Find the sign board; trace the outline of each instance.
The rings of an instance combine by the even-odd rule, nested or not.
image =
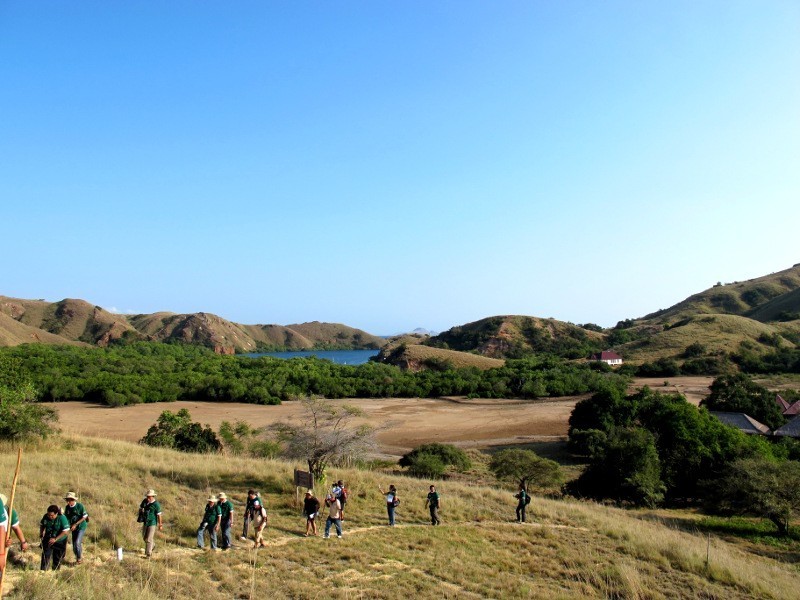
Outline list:
[[[314,485],[313,476],[308,472],[302,471],[295,469],[294,472],[294,483],[296,487],[303,487],[309,489],[313,489]]]

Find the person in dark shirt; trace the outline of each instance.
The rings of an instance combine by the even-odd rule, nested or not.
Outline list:
[[[316,518],[320,508],[320,502],[313,494],[312,490],[308,490],[305,495],[303,512],[306,517],[306,531],[305,536],[308,538],[309,534],[318,535],[316,523]]]

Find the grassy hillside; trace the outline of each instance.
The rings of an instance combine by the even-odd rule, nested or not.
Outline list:
[[[31,343],[62,344],[81,344],[71,340],[19,322],[4,313],[0,312],[0,346],[14,346],[22,344]]]
[[[741,282],[718,284],[683,301],[669,308],[645,316],[643,320],[656,320],[661,323],[699,314],[724,314],[745,315],[782,295],[800,288],[800,263],[786,270]]]
[[[78,341],[103,346],[126,335],[137,333],[123,316],[116,315],[82,300],[65,299],[55,303],[49,303],[44,301],[9,298],[2,296],[0,300],[0,311],[22,324],[29,326],[74,342]],[[42,343],[55,343],[41,338]]]
[[[771,340],[776,334],[780,335],[782,329],[741,316],[721,314],[706,314],[684,318],[665,329],[662,327],[651,330],[641,339],[616,346],[617,350],[629,361],[638,362],[652,361],[661,358],[682,358],[687,347],[693,344],[700,344],[705,348],[704,355],[714,355],[737,350],[744,341],[753,349],[759,349],[764,352],[774,349],[772,345],[761,340]],[[780,343],[793,348],[793,343],[781,337]]]
[[[122,338],[129,340],[174,341],[204,346],[221,353],[251,352],[263,349],[275,350],[282,349],[296,350],[320,348],[377,349],[385,343],[383,339],[363,331],[339,324],[314,322],[288,326],[274,325],[241,325],[209,313],[178,314],[167,312],[126,316],[114,314],[82,300],[67,299],[53,303],[40,300],[24,300],[0,296],[0,316],[9,317],[0,320],[0,345],[7,346],[33,342],[55,344],[79,341],[100,346],[105,346]]]
[[[495,358],[514,358],[535,352],[549,352],[569,358],[583,358],[603,348],[605,336],[601,333],[587,330],[572,324],[552,319],[513,315],[491,317],[453,328],[430,338],[422,343],[426,345],[461,351],[474,351],[482,355]]]
[[[10,599],[197,599],[326,597],[563,598],[796,598],[798,567],[779,552],[752,551],[712,535],[710,542],[710,563],[706,567],[707,537],[682,530],[679,519],[664,513],[628,512],[592,504],[534,498],[530,508],[531,524],[514,524],[512,491],[453,482],[437,482],[442,496],[442,527],[428,526],[423,504],[428,482],[368,471],[335,470],[330,475],[347,480],[351,492],[342,539],[303,538],[303,519],[294,503],[290,463],[216,456],[189,455],[109,441],[67,437],[25,450],[17,503],[28,539],[35,539],[35,525],[48,504],[60,501],[66,490],[77,491],[91,516],[83,565],[75,567],[70,549],[65,567],[55,574],[9,567]],[[254,552],[243,545],[229,553],[206,553],[194,549],[194,536],[207,494],[226,490],[239,511],[234,524],[239,524],[244,495],[249,486],[261,489],[270,513],[266,548]],[[158,535],[154,561],[144,561],[138,555],[141,541],[134,515],[143,491],[155,487],[164,512],[165,532]],[[386,528],[384,502],[376,487],[396,483],[402,500],[395,529]],[[16,453],[5,443],[0,446],[0,469],[7,492]],[[116,562],[114,548],[118,544],[126,550],[123,562]],[[28,559],[38,567],[38,550]]]
[[[799,288],[781,295],[749,312],[748,316],[753,319],[764,322],[779,321],[796,321],[800,319],[800,288]]]
[[[411,371],[417,371],[437,365],[451,365],[456,368],[474,367],[483,370],[504,366],[505,360],[492,358],[472,353],[444,349],[426,346],[419,343],[421,340],[412,336],[404,336],[381,349],[378,357],[378,361],[389,363]]]

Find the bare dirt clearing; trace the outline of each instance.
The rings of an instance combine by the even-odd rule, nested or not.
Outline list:
[[[481,447],[550,441],[564,438],[567,434],[569,417],[575,405],[585,395],[554,399],[532,400],[502,399],[498,400],[450,398],[434,399],[355,399],[338,401],[358,406],[365,414],[365,421],[381,429],[378,438],[382,453],[399,455],[420,444],[433,441],[451,443],[466,447]],[[182,401],[183,402],[144,404],[115,408],[84,402],[55,403],[50,405],[59,410],[60,428],[69,433],[133,441],[141,439],[163,410],[177,411],[185,407],[195,420],[217,429],[222,421],[244,421],[257,428],[300,416],[300,407],[297,402],[287,402],[277,406],[267,406],[247,404]],[[665,379],[636,379],[633,387],[649,386],[659,391],[681,392],[695,405],[707,394],[712,377],[676,377],[667,379],[669,385],[663,386]]]

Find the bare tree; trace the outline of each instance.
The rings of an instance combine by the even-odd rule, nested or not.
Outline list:
[[[287,422],[275,424],[273,428],[277,435],[278,440],[284,444],[284,454],[289,458],[306,460],[310,472],[318,482],[324,481],[325,471],[329,465],[338,465],[374,449],[375,445],[374,429],[368,425],[354,422],[364,414],[359,408],[345,404],[336,404],[323,398],[313,396],[300,399],[303,408],[299,422]]]

